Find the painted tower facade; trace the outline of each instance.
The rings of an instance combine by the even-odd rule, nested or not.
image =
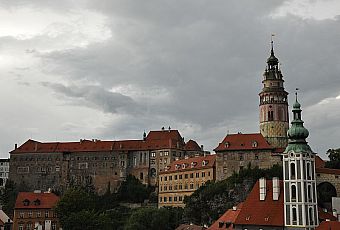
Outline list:
[[[259,93],[260,101],[260,132],[273,147],[280,148],[285,148],[287,145],[287,132],[289,125],[288,106],[288,102],[287,98],[288,94],[284,89],[284,83],[283,76],[279,67],[279,60],[275,57],[273,47],[273,42],[272,40],[271,49],[271,54],[267,61],[267,66],[263,75],[263,90]]]
[[[288,145],[283,154],[284,191],[284,211],[285,225],[287,229],[315,229],[318,225],[317,198],[315,172],[315,155],[305,140],[309,134],[308,130],[303,126],[303,122],[301,119],[301,112],[300,105],[296,98],[296,101],[293,106],[293,120],[291,123],[291,127],[288,131],[288,139],[289,137]]]

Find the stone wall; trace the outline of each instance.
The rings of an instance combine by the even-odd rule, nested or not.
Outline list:
[[[238,173],[242,168],[247,168],[249,164],[253,168],[257,166],[260,168],[270,168],[276,164],[282,164],[281,157],[280,155],[273,155],[271,150],[236,150],[234,151],[230,151],[220,152],[216,153],[216,180],[220,181],[225,179],[231,176],[234,172]]]

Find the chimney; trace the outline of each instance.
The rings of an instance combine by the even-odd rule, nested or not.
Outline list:
[[[280,195],[280,190],[279,179],[278,177],[274,177],[272,178],[273,190],[273,200],[276,201],[278,200]]]
[[[15,144],[15,151],[17,148],[17,144]]]
[[[266,179],[264,178],[260,178],[259,181],[259,189],[260,201],[264,201],[266,196]]]
[[[201,151],[204,151],[204,146],[203,145],[199,146],[201,147]]]

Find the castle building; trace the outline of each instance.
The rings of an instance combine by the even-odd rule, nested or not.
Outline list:
[[[245,167],[249,167],[269,168],[276,164],[281,164],[281,154],[287,145],[287,132],[289,124],[288,107],[288,94],[284,89],[284,83],[283,76],[279,67],[279,63],[278,59],[274,54],[273,43],[272,41],[270,55],[267,61],[267,66],[263,75],[263,88],[259,95],[260,101],[259,107],[260,115],[260,133],[246,134],[241,133],[228,135],[224,138],[214,150],[216,153],[216,176],[217,180],[223,180]]]
[[[78,142],[40,142],[33,140],[29,140],[19,147],[10,152],[10,179],[17,184],[23,184],[31,190],[46,190],[50,188],[57,190],[62,191],[72,185],[93,186],[98,193],[104,193],[109,187],[112,192],[116,190],[122,181],[124,181],[127,175],[133,175],[137,178],[144,184],[154,186],[158,186],[158,175],[173,161],[177,158],[184,158],[186,154],[194,154],[203,155],[203,151],[195,141],[189,141],[185,143],[178,130],[164,129],[157,131],[150,131],[148,135],[144,134],[143,139],[136,140],[103,141],[99,140],[81,140]]]
[[[301,119],[301,111],[297,98],[293,106],[293,119],[291,128],[288,131],[288,136],[289,140],[288,145],[283,154],[284,191],[284,217],[286,229],[314,229],[319,225],[318,220],[317,194],[316,187],[315,162],[315,155],[307,143],[306,140],[309,134],[308,130],[303,126],[303,122]]]
[[[161,207],[165,206],[180,207],[184,207],[185,205],[183,202],[185,196],[189,196],[196,190],[207,182],[210,181],[215,181],[215,155],[208,155],[206,156],[186,157],[185,159],[174,161],[168,166],[164,172],[160,172],[159,179],[159,201],[158,206]]]

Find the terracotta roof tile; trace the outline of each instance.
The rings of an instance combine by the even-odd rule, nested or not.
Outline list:
[[[265,149],[273,149],[273,148],[260,133],[248,134],[244,134],[238,133],[240,134],[230,134],[225,137],[221,143],[219,143],[218,147],[217,147],[213,150],[217,152],[220,151],[240,150],[244,150]]]
[[[316,173],[332,174],[336,175],[340,175],[340,169],[336,169],[324,168],[316,168]]]
[[[53,193],[44,193],[24,192],[20,192],[17,197],[15,205],[15,209],[50,209],[54,207],[56,205],[60,198],[56,195]],[[24,204],[26,201],[26,205]]]
[[[323,221],[327,220],[336,221],[337,219],[336,217],[332,215],[333,214],[327,211],[328,210],[324,211],[322,208],[318,207],[318,214],[319,220]]]
[[[185,145],[184,149],[188,151],[201,151],[201,147],[197,144],[197,142],[193,140],[189,140]]]
[[[316,154],[315,161],[315,167],[318,168],[324,168],[325,166],[325,161],[322,159],[317,155]]]
[[[339,230],[340,228],[340,222],[336,221],[324,221],[322,222],[321,222],[319,226],[315,229],[318,230]]]
[[[264,201],[260,201],[259,192],[259,180],[255,185],[245,201],[239,214],[236,219],[235,223],[242,225],[250,225],[273,226],[284,226],[283,191],[283,184],[280,180],[280,192],[279,199],[276,201],[273,200],[273,192],[272,180],[267,180],[266,183],[267,193],[266,197]]]
[[[216,159],[216,155],[214,153],[213,155],[209,155],[197,157],[193,157],[185,159],[174,161],[167,167],[166,171],[160,172],[160,174],[164,174],[176,172],[201,169],[214,167]]]
[[[227,210],[223,215],[208,228],[208,230],[228,229],[234,229],[234,227],[233,225],[242,208],[243,204],[244,203],[240,203],[236,208],[236,210],[232,209]]]

